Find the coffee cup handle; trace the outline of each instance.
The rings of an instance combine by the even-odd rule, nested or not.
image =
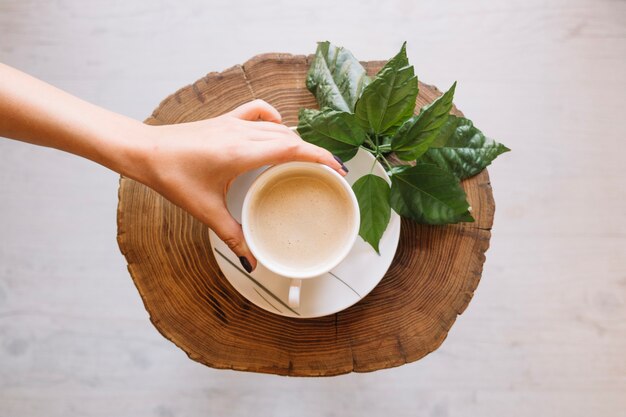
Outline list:
[[[288,303],[290,307],[294,308],[298,308],[300,304],[300,300],[302,280],[300,279],[292,279],[289,290],[289,294]]]

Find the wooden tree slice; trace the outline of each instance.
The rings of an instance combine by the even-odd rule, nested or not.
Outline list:
[[[480,279],[495,209],[488,173],[484,172],[463,182],[476,222],[449,226],[425,226],[403,219],[399,247],[391,267],[379,285],[364,299],[349,309],[330,316],[313,319],[294,319],[272,314],[253,305],[232,288],[218,267],[209,243],[208,229],[203,224],[144,185],[123,177],[120,181],[118,215],[118,242],[152,322],[161,333],[187,353],[190,358],[211,367],[297,376],[327,376],[353,372],[364,372],[397,366],[420,359],[440,346],[458,315],[465,310]],[[287,125],[296,125],[298,110],[303,107],[316,108],[316,100],[305,88],[305,78],[312,56],[296,56],[288,54],[264,54],[219,73],[212,73],[166,98],[145,122],[151,124],[169,124],[194,121],[217,116],[255,98],[262,98],[279,109]],[[421,83],[417,109],[442,94],[435,88]],[[375,74],[384,62],[364,62],[369,74]]]

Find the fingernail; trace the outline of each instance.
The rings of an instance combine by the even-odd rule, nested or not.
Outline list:
[[[342,169],[347,173],[349,172],[349,171],[343,162],[338,156],[334,155],[333,154],[333,158],[340,164]]]
[[[253,269],[246,257],[242,256],[240,257],[239,258],[240,262],[244,269],[249,273],[251,273]]]

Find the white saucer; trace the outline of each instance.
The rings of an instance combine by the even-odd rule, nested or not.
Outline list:
[[[330,272],[319,277],[303,280],[301,292],[300,308],[291,309],[287,303],[290,280],[271,272],[260,264],[251,274],[246,273],[235,254],[210,230],[210,239],[216,260],[225,276],[237,291],[254,304],[270,312],[288,317],[303,318],[311,318],[333,314],[354,305],[369,293],[381,280],[390,266],[398,245],[400,233],[400,216],[392,210],[389,225],[380,242],[380,255],[360,237],[346,258]],[[241,209],[245,195],[252,182],[265,168],[261,168],[238,177],[232,184],[227,196],[228,208],[237,221],[241,222]],[[350,171],[345,178],[351,185],[363,175],[370,173],[375,158],[366,151],[360,149],[356,156],[345,164]],[[390,181],[382,166],[376,161],[372,173]]]

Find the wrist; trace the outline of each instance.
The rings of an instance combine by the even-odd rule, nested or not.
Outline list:
[[[151,172],[150,165],[151,155],[156,143],[155,127],[147,125],[135,120],[128,119],[121,123],[117,124],[108,134],[109,138],[105,142],[111,145],[104,147],[104,152],[101,163],[116,172],[122,175],[143,183],[147,183]]]

